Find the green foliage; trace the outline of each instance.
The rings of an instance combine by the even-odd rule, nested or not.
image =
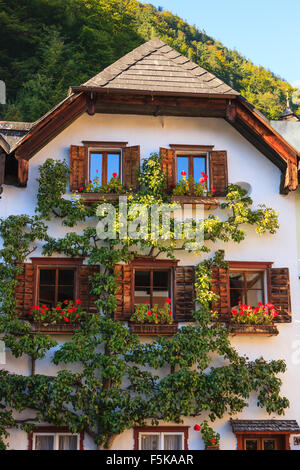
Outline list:
[[[125,192],[120,179],[116,177],[112,177],[108,184],[101,186],[100,183],[98,176],[93,181],[89,182],[89,183],[86,187],[81,189],[81,192],[85,192],[106,193],[104,194],[110,193],[121,194]]]
[[[64,199],[69,171],[65,163],[48,159],[40,169],[37,216],[12,216],[0,221],[0,234],[3,240],[3,247],[0,252],[3,262],[0,268],[1,290],[0,331],[6,346],[16,358],[27,355],[32,359],[32,373],[29,377],[0,369],[0,436],[7,437],[6,427],[19,427],[26,430],[33,422],[27,419],[20,423],[14,419],[10,410],[23,411],[29,408],[34,414],[34,423],[47,422],[57,426],[67,426],[73,434],[85,430],[99,446],[110,447],[115,436],[134,426],[143,426],[148,419],[157,424],[161,421],[181,423],[183,417],[208,415],[210,421],[240,412],[247,406],[251,393],[257,393],[257,404],[271,413],[283,414],[290,402],[280,395],[281,380],[276,376],[287,368],[283,361],[266,361],[262,358],[252,361],[242,356],[231,346],[227,327],[213,320],[212,305],[218,298],[211,290],[211,267],[216,266],[226,267],[224,251],[219,251],[199,264],[196,273],[196,300],[193,325],[184,327],[172,338],[159,337],[150,343],[142,344],[123,323],[115,320],[117,283],[115,273],[116,263],[128,263],[136,253],[147,250],[150,256],[164,255],[174,259],[175,250],[185,250],[185,241],[178,245],[171,230],[170,240],[156,240],[151,237],[151,228],[147,228],[150,236],[142,240],[132,239],[128,236],[125,240],[99,240],[95,229],[88,225],[81,233],[71,232],[60,239],[50,238],[43,220],[61,220],[62,224],[74,226],[77,222],[88,221],[93,212],[76,203]],[[30,321],[19,318],[14,293],[17,282],[14,277],[22,272],[21,264],[34,249],[38,241],[43,243],[43,254],[50,256],[56,252],[72,258],[85,257],[90,265],[99,265],[99,271],[91,276],[92,292],[97,298],[98,313],[87,315],[83,311],[79,330],[67,341],[59,345],[49,336],[32,331]],[[223,208],[228,217],[225,221],[211,215],[204,223],[205,241],[231,241],[239,242],[246,237],[240,225],[254,225],[258,233],[275,232],[278,226],[276,213],[270,209],[251,210],[252,201],[239,186],[230,186]],[[148,209],[153,203],[163,202],[170,205],[170,196],[164,192],[165,182],[162,175],[160,158],[155,154],[144,163],[139,178],[142,189],[128,197],[128,206],[138,202]],[[35,374],[34,363],[46,356],[52,355],[53,363],[63,369],[52,376]],[[161,315],[160,321],[170,323],[170,303],[163,309],[153,308],[152,315]],[[204,421],[205,440],[217,435]],[[158,378],[162,368],[170,368],[170,373]],[[135,321],[143,321],[145,317],[136,311]],[[70,370],[71,364],[80,365],[78,373]],[[42,320],[43,315],[40,308],[35,319]],[[209,250],[205,245],[199,250],[206,254]],[[219,358],[218,367],[213,364],[216,354]],[[149,308],[141,306],[143,314]],[[2,438],[0,448],[6,447]]]
[[[230,50],[204,32],[190,25],[177,16],[166,10],[162,11],[149,4],[144,4],[134,0],[126,1],[118,0],[39,0],[2,0],[0,16],[1,65],[1,79],[7,83],[9,104],[3,108],[2,118],[13,120],[35,121],[66,96],[69,86],[80,85],[112,63],[142,43],[156,36],[227,83],[239,92],[269,118],[277,119],[286,107],[286,91],[290,91],[290,97],[294,90],[291,85],[262,66],[256,66],[235,50]]]
[[[210,427],[206,421],[204,421],[201,426],[201,432],[206,446],[218,446],[220,442],[220,436],[219,434],[214,432],[212,428]]]

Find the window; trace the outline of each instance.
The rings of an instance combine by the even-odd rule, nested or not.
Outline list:
[[[134,428],[135,448],[137,450],[168,450],[172,451],[179,450],[188,450],[188,427],[148,427],[144,428]]]
[[[269,436],[251,436],[243,437],[243,450],[254,451],[260,450],[265,451],[283,450],[285,445],[285,441],[283,436]]]
[[[200,178],[202,178],[201,171],[207,174],[208,170],[207,165],[207,153],[199,155],[177,155],[177,182],[181,181],[183,178],[182,172],[184,171],[186,173],[186,177],[192,176],[195,182],[198,183]],[[206,183],[209,185],[209,182]]]
[[[45,304],[49,308],[56,306],[58,302],[62,302],[65,300],[75,300],[75,268],[71,267],[39,267],[38,286],[38,295],[37,304]]]
[[[231,309],[238,306],[239,301],[243,304],[249,305],[253,307],[257,305],[258,301],[264,303],[265,299],[264,288],[264,271],[250,271],[234,270],[230,270],[229,274],[230,292],[230,305]]]
[[[33,450],[79,450],[79,444],[80,442],[79,435],[76,435],[68,433],[51,433],[44,432],[40,433],[33,433]]]
[[[134,278],[134,305],[149,303],[151,309],[155,304],[162,308],[166,301],[166,299],[171,297],[171,269],[159,269],[151,268],[149,269],[142,268],[138,269],[135,269]]]
[[[97,176],[99,179],[99,185],[104,185],[108,183],[115,173],[121,180],[121,151],[91,151],[90,154],[89,177],[89,180],[93,181]]]

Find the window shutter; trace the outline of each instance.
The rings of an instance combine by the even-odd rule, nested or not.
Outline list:
[[[227,156],[227,151],[210,151],[210,187],[216,189],[215,196],[225,196],[227,191],[228,183],[228,179]]]
[[[79,146],[71,145],[70,150],[70,167],[72,171],[70,174],[70,191],[79,191],[80,187],[85,187],[87,182],[88,164],[88,152],[87,148],[83,146]]]
[[[212,267],[212,290],[215,294],[219,296],[218,300],[212,307],[213,311],[216,311],[218,315],[218,319],[221,321],[229,321],[231,316],[230,307],[229,277],[229,273],[227,269],[218,267]]]
[[[126,265],[117,265],[115,269],[116,279],[117,277],[118,289],[116,295],[117,306],[115,315],[115,319],[124,321],[129,320],[133,313],[133,300],[132,302],[134,285],[133,282],[133,271],[131,267]]]
[[[193,314],[192,314],[195,310],[195,270],[194,266],[183,266],[175,267],[175,275],[174,296],[174,300],[175,320],[179,322],[183,322],[194,321]]]
[[[99,272],[99,266],[81,265],[79,273],[79,298],[82,302],[82,306],[83,310],[89,313],[97,313],[99,310],[95,303],[97,296],[91,293],[92,287],[92,281],[88,278]]]
[[[160,155],[162,158],[162,164],[161,162],[162,169],[166,176],[167,184],[168,188],[171,185],[175,184],[175,153],[172,149],[160,148]]]
[[[140,168],[140,146],[135,146],[131,147],[125,147],[123,150],[123,156],[122,154],[123,162],[122,166],[123,180],[123,185],[127,188],[131,188],[135,189],[138,185],[138,171]]]
[[[17,302],[17,310],[21,316],[26,315],[30,309],[30,308],[34,303],[34,266],[30,263],[23,263],[22,265],[23,269],[22,273],[15,277],[18,282],[18,284],[15,289],[15,298]]]
[[[269,274],[268,278],[269,282],[269,294],[268,298],[269,302],[275,306],[275,308],[279,313],[275,320],[277,322],[288,323],[292,321],[291,314],[290,286],[289,273],[289,268],[273,268],[269,270]]]

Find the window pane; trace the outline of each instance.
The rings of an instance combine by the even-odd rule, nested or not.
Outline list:
[[[266,450],[276,450],[276,441],[273,439],[264,439],[263,442],[263,449]]]
[[[259,301],[263,303],[263,292],[259,290],[248,290],[247,293],[247,304],[252,307],[256,307]]]
[[[59,436],[59,450],[77,450],[78,438],[78,436]]]
[[[55,283],[56,274],[56,270],[54,269],[40,269],[40,285],[54,285]]]
[[[166,299],[170,297],[169,286],[169,280],[170,272],[168,271],[154,271],[153,274],[153,304],[157,304],[159,307],[163,307],[166,301]]]
[[[36,437],[35,435],[35,450],[54,450],[54,436],[41,435],[37,435]]]
[[[179,181],[183,180],[183,175],[181,175],[182,171],[185,171],[186,173],[186,177],[190,176],[189,175],[189,158],[184,156],[183,157],[179,156],[181,157],[177,157],[177,181]]]
[[[39,305],[44,304],[49,308],[50,308],[54,307],[55,303],[55,286],[46,286],[40,285],[39,292]]]
[[[251,450],[249,451],[254,450],[252,451],[257,450],[258,450],[258,441],[256,440],[246,440],[245,445],[245,450]]]
[[[194,157],[193,160],[194,169],[194,173],[193,178],[194,176],[194,181],[198,183],[200,178],[202,178],[201,172],[206,172],[205,163],[205,157]]]
[[[97,176],[99,179],[99,184],[102,185],[102,167],[103,155],[100,153],[91,153],[90,156],[90,180],[92,180],[93,181]]]
[[[247,288],[250,289],[261,289],[263,288],[262,281],[262,274],[260,273],[253,273],[247,272],[246,274]]]
[[[139,304],[148,302],[149,304],[150,302],[150,272],[148,271],[136,271],[135,274],[135,304]]]
[[[141,435],[141,450],[159,450],[159,436],[157,435]]]
[[[119,154],[116,154],[108,153],[107,158],[107,182],[109,182],[113,176],[114,173],[116,173],[119,179],[120,177],[120,158]]]
[[[58,281],[59,285],[64,286],[66,285],[71,286],[69,285],[73,286],[74,284],[74,269],[61,269],[59,270]]]
[[[244,273],[232,272],[229,274],[230,280],[230,288],[244,288]]]
[[[164,438],[164,450],[183,450],[182,443],[182,435],[165,435]]]
[[[58,289],[58,302],[62,302],[65,300],[70,300],[74,301],[74,287],[72,286],[59,286]]]

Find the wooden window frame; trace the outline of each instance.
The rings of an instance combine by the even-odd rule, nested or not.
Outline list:
[[[135,300],[134,302],[135,294],[135,271],[138,270],[142,271],[143,270],[164,270],[162,269],[170,270],[170,274],[169,281],[170,285],[169,287],[170,297],[172,300],[172,308],[174,311],[174,307],[175,281],[175,276],[174,267],[178,266],[178,261],[168,260],[158,260],[146,258],[136,258],[130,264],[132,272],[131,300],[131,304],[134,311]]]
[[[108,154],[112,153],[119,156],[119,172],[118,177],[120,178],[121,175],[121,180],[123,179],[122,170],[122,152],[119,150],[100,150],[94,149],[96,150],[89,150],[88,159],[88,181],[91,181],[90,169],[91,165],[91,155],[94,154],[102,154],[102,182],[101,186],[108,184],[107,172]]]
[[[103,157],[102,164],[102,186],[108,183],[107,178],[107,153],[119,153],[119,177],[123,183],[122,158],[122,151],[128,144],[128,142],[108,141],[82,141],[83,145],[86,147],[86,151],[88,156],[87,160],[87,176],[88,174],[87,182],[91,181],[90,180],[90,171],[91,153],[102,153]]]
[[[134,450],[140,450],[140,435],[144,433],[145,434],[172,434],[170,435],[179,434],[183,435],[183,451],[189,450],[188,445],[189,430],[189,426],[148,426],[139,428],[139,427],[134,428]]]
[[[238,269],[236,270],[229,270],[229,282],[230,284],[230,274],[232,273],[236,273],[243,274],[243,287],[239,288],[235,288],[231,289],[229,284],[229,287],[230,293],[232,289],[233,290],[235,291],[242,290],[245,297],[245,305],[249,305],[248,299],[247,297],[248,291],[253,290],[263,291],[262,292],[262,303],[265,304],[266,295],[265,288],[265,275],[266,275],[265,271],[247,270]],[[261,279],[262,289],[255,289],[247,288],[247,274],[259,274]],[[230,304],[230,308],[232,308],[231,306]],[[256,306],[251,306],[254,307]]]
[[[175,156],[175,175],[176,183],[178,183],[177,166],[177,159],[181,157],[182,158],[188,158],[188,177],[192,176],[194,180],[194,158],[199,158],[203,157],[205,161],[205,173],[208,174],[209,161],[209,155],[208,153],[198,154],[190,154],[176,153]],[[210,177],[209,180],[210,182]]]
[[[42,434],[47,435],[53,435],[59,437],[59,435],[74,435],[78,436],[78,449],[76,450],[84,450],[84,431],[77,433],[74,434],[70,432],[70,430],[66,427],[43,426],[40,426],[35,428],[32,432],[28,433],[28,450],[33,451],[35,450],[35,446],[34,437],[36,435]],[[59,449],[53,449],[56,451]]]
[[[229,274],[232,272],[249,273],[261,273],[262,277],[263,293],[263,302],[264,304],[269,296],[270,281],[269,280],[269,269],[272,269],[273,262],[262,262],[232,261],[228,261],[228,304],[231,313],[230,290],[230,278]]]
[[[31,258],[32,263],[34,266],[34,289],[33,296],[35,305],[38,305],[39,299],[39,278],[40,268],[45,269],[50,268],[48,269],[58,268],[56,269],[70,268],[74,268],[74,297],[77,298],[79,297],[79,288],[80,272],[80,268],[83,263],[83,258],[72,259],[66,258],[48,258]]]
[[[255,431],[241,432],[236,432],[235,434],[237,438],[237,450],[242,451],[246,451],[245,446],[245,440],[258,440],[259,443],[258,450],[262,451],[262,441],[270,439],[278,439],[282,438],[282,444],[284,448],[283,450],[290,450],[290,435],[296,433],[294,432],[289,433],[285,432],[260,431],[259,432]],[[278,440],[276,445],[278,446]]]
[[[149,268],[148,266],[144,268],[142,266],[133,268],[133,281],[134,285],[133,292],[133,307],[135,304],[135,276],[136,272],[141,271],[149,271],[150,273],[150,287],[149,285],[150,293],[150,300],[149,305],[150,309],[153,308],[153,288],[154,290],[153,281],[153,275],[154,271],[159,271],[168,272],[169,276],[168,277],[168,284],[169,298],[172,298],[172,287],[174,290],[173,281],[174,275],[172,267],[151,267]],[[145,287],[147,286],[142,286]]]

